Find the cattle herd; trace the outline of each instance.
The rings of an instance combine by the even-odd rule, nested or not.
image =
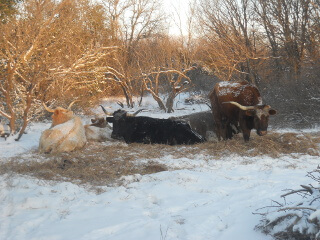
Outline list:
[[[181,144],[195,144],[204,142],[210,139],[210,133],[215,135],[218,141],[223,140],[231,139],[233,135],[241,132],[245,141],[249,141],[251,129],[255,129],[258,135],[262,136],[267,133],[268,121],[269,116],[276,114],[276,110],[273,109],[268,105],[263,104],[259,91],[257,87],[245,81],[239,81],[235,82],[219,82],[209,94],[209,98],[211,103],[211,111],[196,113],[180,117],[172,117],[168,119],[162,119],[143,116],[137,116],[143,109],[131,114],[124,110],[118,110],[112,113],[107,112],[101,104],[101,106],[106,116],[96,118],[91,120],[92,124],[83,125],[80,117],[74,115],[71,107],[74,103],[73,101],[67,109],[59,107],[52,109],[43,104],[46,110],[52,113],[52,123],[51,127],[43,132],[40,138],[39,147],[39,153],[69,152],[84,147],[87,141],[103,141],[113,139],[122,140],[127,143],[164,144],[174,145]],[[7,136],[8,131],[5,127],[5,125],[0,123],[0,136]]]

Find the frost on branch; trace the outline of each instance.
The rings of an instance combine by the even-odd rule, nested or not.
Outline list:
[[[283,204],[274,200],[272,206],[268,206],[258,210],[255,214],[263,215],[260,224],[255,227],[267,234],[271,235],[276,239],[287,239],[316,240],[320,239],[320,168],[318,165],[317,169],[307,174],[315,183],[307,185],[300,185],[302,188],[295,190],[289,190],[284,194],[280,196],[283,198]]]

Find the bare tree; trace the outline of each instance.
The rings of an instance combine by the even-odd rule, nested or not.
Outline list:
[[[0,53],[1,64],[0,83],[1,100],[0,105],[0,114],[9,120],[12,135],[17,130],[16,123],[17,118],[23,119],[17,140],[21,138],[30,120],[39,109],[34,106],[40,101],[55,98],[61,93],[66,92],[66,78],[75,79],[82,74],[85,67],[102,64],[102,60],[106,54],[104,47],[97,47],[97,42],[102,45],[101,36],[104,32],[101,10],[99,15],[99,8],[95,8],[89,5],[87,0],[72,1],[66,0],[58,2],[47,0],[38,1],[28,0],[21,5],[21,12],[4,24],[0,25],[0,31],[4,34],[0,35],[0,42],[2,46]],[[92,20],[83,16],[90,10],[90,16],[97,16]],[[86,72],[86,82],[92,76],[92,72]],[[77,86],[78,82],[74,82],[72,86]],[[100,15],[100,25],[98,20]],[[49,90],[46,95],[44,93]]]
[[[190,71],[195,69],[195,67],[191,67],[182,71],[180,71],[171,69],[167,70],[160,70],[152,72],[143,76],[143,81],[145,90],[149,92],[157,102],[160,108],[161,109],[171,114],[174,110],[173,107],[174,103],[174,99],[181,93],[187,90],[191,84],[191,80],[186,74]],[[165,79],[169,81],[169,89],[168,96],[166,100],[166,105],[162,100],[159,93],[159,85],[160,77],[165,75]]]
[[[28,114],[33,100],[35,96],[35,90],[39,85],[43,79],[38,71],[41,67],[39,63],[39,58],[35,57],[39,54],[40,49],[44,49],[46,44],[50,41],[47,37],[48,30],[53,23],[55,16],[66,3],[66,0],[58,5],[54,6],[50,1],[36,2],[34,6],[38,11],[33,14],[32,18],[28,18],[25,13],[17,18],[13,17],[6,23],[0,26],[2,34],[1,41],[3,47],[0,53],[0,60],[4,63],[2,66],[4,73],[0,82],[0,91],[6,100],[0,105],[0,114],[8,119],[12,135],[16,130],[16,120],[19,109],[23,108],[23,123],[18,138],[20,139],[29,121]],[[53,9],[52,13],[43,20],[40,11],[44,8],[49,8]],[[31,6],[26,4],[24,7],[26,9]],[[30,38],[25,38],[26,35]]]
[[[260,62],[265,56],[265,52],[262,45],[257,48],[257,27],[253,18],[251,5],[251,1],[247,0],[236,1],[228,0],[223,1],[217,0],[213,1],[201,0],[198,5],[197,13],[199,24],[199,31],[203,37],[202,40],[206,47],[205,53],[208,57],[204,59],[217,73],[221,77],[227,81],[236,75],[253,83],[258,83],[259,77],[257,67]]]
[[[301,67],[302,61],[305,55],[304,53],[308,36],[313,33],[308,32],[308,27],[310,23],[310,19],[312,6],[312,1],[308,0],[295,0],[291,1],[285,0],[274,0],[268,1],[258,0],[254,2],[255,11],[258,15],[261,23],[264,28],[267,37],[272,50],[272,55],[275,57],[282,56],[286,62],[286,64],[292,68],[296,74],[299,74]]]
[[[129,107],[133,107],[133,95],[137,92],[135,84],[136,86],[138,84],[139,74],[137,70],[141,64],[138,59],[139,51],[138,46],[143,40],[151,38],[163,29],[163,24],[165,20],[165,15],[161,10],[161,4],[155,0],[132,0],[128,1],[120,0],[114,0],[105,2],[106,13],[109,19],[108,23],[111,27],[113,41],[120,47],[117,56],[114,57],[113,63],[108,65],[109,67],[105,75],[107,80],[118,85],[122,90],[126,98],[127,106]]]

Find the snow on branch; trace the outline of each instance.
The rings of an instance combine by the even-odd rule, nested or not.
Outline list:
[[[260,224],[256,226],[256,228],[267,234],[271,235],[276,239],[320,239],[320,167],[319,167],[306,175],[316,182],[316,186],[311,184],[307,185],[299,185],[303,188],[295,190],[290,190],[286,193],[281,195],[285,203],[281,203],[277,201],[271,201],[277,204],[258,209],[254,214],[258,214],[262,216]]]
[[[97,63],[102,60],[109,56],[118,50],[118,46],[114,46],[110,47],[102,47],[92,50],[90,50],[84,54],[83,55],[83,56],[76,60],[69,68],[65,68],[62,66],[55,68],[50,69],[50,71],[54,72],[55,75],[66,74],[71,74],[75,75],[84,73],[87,74],[91,71],[91,73],[102,72],[109,68],[110,67],[100,67]],[[94,69],[90,71],[86,70],[91,67],[94,67]]]

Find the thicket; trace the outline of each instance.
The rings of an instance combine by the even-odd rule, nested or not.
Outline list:
[[[262,91],[270,86],[288,87],[298,91],[297,84],[311,82],[319,88],[319,76],[320,4],[319,0],[243,0],[239,1],[227,0],[191,0],[187,24],[188,28],[187,35],[173,36],[168,33],[169,17],[159,0],[118,0],[100,1],[78,0],[34,0],[14,1],[0,1],[0,111],[0,115],[8,120],[12,134],[19,129],[21,137],[28,122],[39,115],[41,102],[63,105],[77,99],[84,105],[88,105],[97,99],[114,95],[124,95],[127,107],[134,107],[134,97],[150,93],[158,103],[160,108],[168,112],[172,112],[174,98],[181,92],[197,88],[208,92],[216,80],[226,80],[245,79],[257,85]],[[316,87],[311,87],[312,92]]]

